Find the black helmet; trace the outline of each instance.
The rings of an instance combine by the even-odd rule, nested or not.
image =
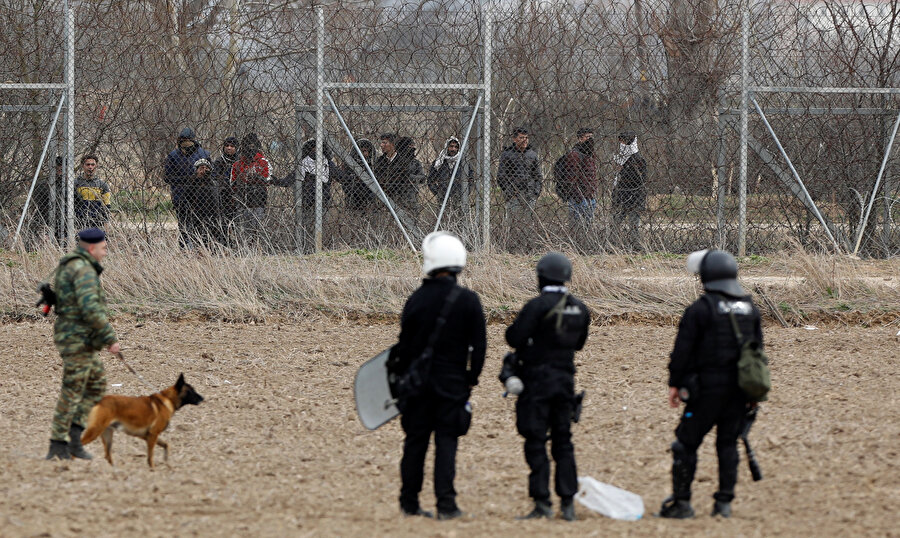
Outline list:
[[[537,273],[538,277],[551,282],[564,283],[572,278],[572,266],[567,257],[560,253],[554,252],[550,252],[541,258],[537,265]]]
[[[720,250],[710,250],[703,258],[700,265],[700,277],[705,289],[709,291],[720,292],[735,297],[744,297],[746,293],[737,281],[738,265],[736,260],[730,253]]]

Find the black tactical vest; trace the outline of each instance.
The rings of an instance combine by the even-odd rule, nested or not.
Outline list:
[[[707,388],[737,388],[737,362],[739,357],[740,345],[735,337],[729,314],[733,313],[744,338],[754,338],[756,321],[759,315],[749,297],[735,298],[708,292],[704,298],[711,311],[711,326],[704,329],[704,341],[702,349],[707,351],[697,358],[701,386]]]

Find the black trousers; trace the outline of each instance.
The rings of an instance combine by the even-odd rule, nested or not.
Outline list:
[[[551,443],[551,454],[555,463],[555,490],[558,496],[565,499],[573,497],[577,492],[578,488],[574,446],[571,440],[571,422],[574,405],[574,380],[573,375],[545,370],[544,375],[530,375],[525,380],[525,390],[516,402],[516,423],[518,432],[525,438],[524,447],[525,459],[530,469],[529,480],[529,496],[536,501],[550,501],[549,485],[550,465],[546,450],[548,438]]]
[[[700,390],[703,396],[697,403],[687,405],[675,433],[680,447],[673,446],[673,455],[675,459],[673,466],[674,493],[675,499],[690,500],[690,489],[697,463],[697,451],[707,433],[715,426],[719,476],[719,489],[715,496],[717,500],[728,502],[733,501],[739,461],[737,442],[740,433],[743,417],[746,412],[746,399],[739,389],[721,393]]]
[[[422,488],[424,475],[424,464],[430,438],[434,432],[435,446],[434,489],[438,512],[450,512],[457,509],[454,485],[456,454],[460,432],[460,413],[467,413],[464,408],[467,398],[445,398],[429,392],[421,397],[410,400],[406,411],[401,418],[401,424],[406,435],[400,469],[402,484],[400,498],[401,509],[411,512],[418,510],[419,506],[418,496]]]

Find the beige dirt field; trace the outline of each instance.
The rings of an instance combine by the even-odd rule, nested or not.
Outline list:
[[[497,376],[504,348],[501,324],[489,325],[489,355],[480,383],[472,395],[475,416],[471,432],[460,441],[456,485],[465,520],[442,522],[400,517],[397,500],[402,433],[396,420],[374,432],[366,431],[356,417],[352,393],[353,376],[359,364],[395,341],[397,326],[319,318],[269,324],[229,324],[213,322],[116,321],[126,358],[154,387],[165,388],[182,372],[206,401],[180,410],[163,436],[171,445],[168,465],[157,450],[157,469],[148,470],[143,441],[116,433],[112,467],[103,458],[99,440],[88,446],[94,461],[44,462],[53,407],[59,388],[61,365],[53,347],[50,322],[9,323],[0,327],[3,374],[0,378],[0,536],[503,536],[526,535],[610,536],[710,535],[721,536],[900,536],[900,448],[900,364],[895,324],[875,327],[821,326],[816,329],[766,327],[767,348],[772,361],[774,390],[751,435],[766,479],[751,483],[743,453],[733,519],[709,517],[717,477],[712,437],[703,444],[694,492],[696,520],[672,522],[649,517],[670,490],[668,449],[679,414],[666,406],[666,363],[676,327],[625,324],[593,327],[585,350],[578,355],[577,386],[588,391],[585,413],[573,432],[579,472],[640,494],[646,504],[646,518],[636,522],[612,521],[577,505],[580,521],[517,522],[513,517],[530,509],[521,440],[514,431],[512,398],[503,400]],[[150,392],[113,357],[104,355],[110,392],[139,396]],[[423,506],[434,507],[430,476],[426,477]]]

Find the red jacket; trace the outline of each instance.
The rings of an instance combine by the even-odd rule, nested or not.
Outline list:
[[[269,164],[263,153],[259,152],[249,161],[242,157],[233,164],[230,180],[235,199],[239,207],[255,208],[266,207],[267,199],[267,191],[266,186],[270,179]]]

